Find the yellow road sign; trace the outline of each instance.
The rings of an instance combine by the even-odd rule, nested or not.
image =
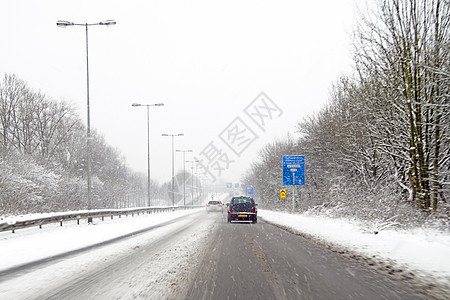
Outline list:
[[[280,198],[284,198],[282,199],[286,198],[286,190],[280,190]]]

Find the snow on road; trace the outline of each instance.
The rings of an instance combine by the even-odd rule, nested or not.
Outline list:
[[[202,213],[204,208],[162,213],[102,221],[94,220],[95,225],[82,224],[77,226],[75,221],[62,227],[58,225],[46,225],[43,229],[33,228],[18,230],[13,234],[9,232],[0,233],[0,273],[7,269],[66,252],[81,248],[117,237],[127,233],[146,228],[185,216]],[[142,251],[152,244],[157,244],[165,241],[167,236],[186,226],[189,216],[185,221],[169,224],[131,238],[71,257],[46,266],[41,266],[33,271],[6,279],[0,278],[0,299],[39,299],[40,296],[66,285],[81,276],[88,277],[102,269],[107,270],[113,264],[133,252]],[[148,255],[149,263],[137,266],[146,276],[137,276],[133,269],[124,275],[121,271],[118,276],[123,276],[115,286],[103,287],[98,288],[103,292],[101,298],[112,292],[111,298],[120,297],[118,291],[126,294],[122,299],[145,298],[163,299],[175,289],[181,289],[184,281],[190,270],[190,266],[196,262],[196,256],[205,244],[205,238],[210,231],[213,220],[205,219],[200,227],[195,227],[195,231],[189,231],[179,240]]]
[[[407,270],[411,270],[432,280],[437,280],[450,291],[450,235],[446,232],[442,232],[425,229],[418,229],[407,231],[392,229],[383,230],[376,235],[363,230],[363,225],[347,220],[339,220],[263,210],[259,210],[260,219],[312,237],[321,242],[341,247],[363,256],[388,261],[394,265]],[[201,211],[203,207],[198,209],[178,211],[101,221],[96,219],[95,225],[65,223],[62,228],[57,224],[44,226],[43,229],[33,228],[18,230],[14,234],[10,232],[0,232],[0,272],[13,267],[80,248],[144,228]],[[54,265],[45,268],[45,272],[33,272],[8,280],[0,279],[0,299],[26,299],[30,293],[38,292],[43,286],[63,280],[67,280],[81,269],[89,270],[90,266],[100,257],[106,261],[126,252],[140,247],[138,239],[132,238],[115,246],[104,247],[107,250],[96,250],[95,255],[83,254],[70,259],[70,263],[62,261]],[[151,282],[153,291],[160,291],[162,296],[181,274],[169,273],[173,266],[184,266],[194,262],[195,254],[205,242],[208,231],[205,227],[176,245],[182,251],[170,253],[161,253],[161,258],[154,263],[152,268],[145,271],[156,276]],[[149,242],[165,235],[170,230],[170,226],[164,226],[149,234]],[[138,293],[142,286],[138,286],[134,292]],[[22,286],[29,286],[26,292]]]
[[[42,230],[35,227],[17,230],[13,235],[11,232],[4,232],[0,233],[0,257],[7,258],[0,260],[0,271],[9,268],[59,254],[82,248],[118,237],[145,228],[163,223],[192,213],[192,210],[179,210],[181,211],[168,212],[131,217],[131,216],[120,218],[116,217],[112,220],[105,217],[105,222],[95,218],[92,226],[87,224],[76,225],[76,221],[65,222],[61,228],[60,223],[54,223],[50,225],[44,225]],[[203,210],[201,209],[195,209],[194,211]]]

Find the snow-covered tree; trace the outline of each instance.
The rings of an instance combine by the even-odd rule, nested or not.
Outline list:
[[[53,100],[41,93],[34,92],[21,80],[14,75],[5,74],[0,83],[0,214],[10,214],[82,209],[87,207],[86,158],[86,131],[74,108],[66,103]],[[92,208],[109,208],[146,205],[146,185],[142,177],[128,169],[125,164],[125,160],[117,150],[108,145],[102,136],[93,131],[91,148],[92,168]]]
[[[449,121],[448,117],[449,95],[450,25],[450,5],[448,1],[438,0],[379,0],[374,11],[360,15],[360,22],[355,37],[355,58],[361,84],[367,87],[364,101],[367,105],[368,113],[373,115],[374,124],[370,133],[376,140],[378,148],[391,158],[391,165],[394,169],[398,183],[410,191],[410,199],[416,201],[419,207],[426,209],[430,208],[437,209],[440,195],[448,175],[448,146],[442,142],[449,141]]]

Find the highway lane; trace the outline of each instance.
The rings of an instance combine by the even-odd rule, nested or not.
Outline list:
[[[264,222],[260,219],[257,224],[249,224],[237,223],[227,224],[224,215],[217,214],[218,225],[209,243],[209,248],[195,276],[191,278],[190,286],[185,295],[180,295],[180,299],[427,299],[400,282],[394,281],[347,258],[321,247],[306,239]]]
[[[207,213],[201,212],[189,216],[177,219],[176,221],[165,226],[166,233],[155,240],[147,240],[152,234],[144,234],[138,237],[139,243],[135,251],[131,250],[104,264],[100,264],[90,272],[76,278],[65,284],[45,293],[40,299],[138,299],[171,299],[177,293],[178,285],[182,285],[189,273],[190,268],[196,267],[191,263],[196,261],[187,248],[191,246],[185,239],[193,240],[195,244],[200,244],[202,239],[195,240],[198,235],[204,228],[213,228],[211,219],[202,217]],[[206,230],[203,234],[209,234]],[[197,247],[192,245],[195,250]]]

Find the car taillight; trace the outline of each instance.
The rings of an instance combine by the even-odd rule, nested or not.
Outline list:
[[[255,208],[254,213],[257,213],[257,210]]]
[[[217,205],[220,207],[222,207],[222,205]]]
[[[228,213],[231,213],[231,211],[232,210],[228,209]]]
[[[210,204],[206,205],[208,207],[211,205],[208,205]]]

